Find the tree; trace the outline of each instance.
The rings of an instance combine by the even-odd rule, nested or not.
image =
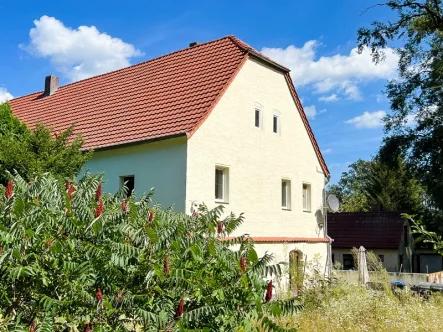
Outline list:
[[[0,262],[1,269],[0,288],[0,330],[19,331],[31,330],[48,331],[157,331],[195,330],[218,331],[256,330],[255,323],[260,322],[268,330],[283,330],[267,317],[293,313],[300,307],[295,300],[272,300],[273,285],[269,278],[281,274],[281,264],[269,265],[273,258],[269,253],[259,258],[251,239],[242,236],[231,238],[231,234],[243,221],[243,216],[231,215],[221,221],[222,207],[209,211],[203,205],[193,217],[151,205],[151,193],[136,201],[134,196],[127,197],[125,189],[113,195],[101,193],[101,177],[86,175],[79,183],[62,182],[51,175],[34,178],[30,184],[18,175],[4,188],[0,187]]]
[[[337,185],[331,186],[329,192],[336,194],[341,201],[342,205],[341,210],[349,212],[385,211],[392,212],[401,212],[419,214],[423,214],[423,196],[424,192],[418,181],[411,175],[401,156],[396,157],[391,159],[389,164],[382,159],[380,154],[370,161],[359,160],[349,166],[349,171],[343,173]]]
[[[81,152],[84,142],[80,136],[73,137],[73,129],[72,127],[60,133],[54,138],[52,132],[41,124],[37,125],[34,130],[30,130],[13,115],[8,104],[0,104],[0,183],[6,184],[8,177],[6,171],[12,172],[15,171],[19,172],[25,179],[29,180],[37,174],[42,174],[45,172],[50,172],[61,177],[73,177],[81,170],[84,164],[91,156],[91,152]]]
[[[385,141],[387,148],[393,150],[401,149],[405,155],[408,166],[425,187],[433,206],[441,211],[443,210],[443,76],[443,6],[441,0],[392,0],[375,6],[386,6],[397,14],[397,19],[387,23],[375,21],[370,28],[361,28],[358,32],[358,41],[360,51],[367,47],[371,48],[373,59],[376,63],[383,61],[386,48],[391,46],[399,56],[399,70],[398,77],[389,82],[386,90],[390,103],[392,114],[388,115],[385,120],[388,136]]]

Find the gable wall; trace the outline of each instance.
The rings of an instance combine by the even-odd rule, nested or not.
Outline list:
[[[188,141],[188,150],[186,188],[186,210],[190,211],[192,200],[202,201],[210,208],[217,206],[214,197],[215,165],[219,164],[229,167],[229,204],[224,204],[227,212],[244,213],[246,221],[235,234],[248,233],[255,236],[323,237],[323,233],[317,226],[315,211],[321,207],[324,178],[319,162],[295,104],[283,74],[272,69],[254,60],[248,59],[210,115]],[[291,179],[292,189],[292,211],[281,210],[281,178]],[[302,212],[302,182],[311,183],[311,212]],[[254,106],[255,102],[263,106],[263,131],[254,127]],[[281,128],[280,137],[272,132],[272,118],[275,111],[280,114]]]

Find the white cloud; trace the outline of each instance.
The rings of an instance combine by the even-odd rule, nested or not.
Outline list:
[[[330,149],[326,149],[321,151],[323,155],[324,154],[327,154],[332,152],[332,149],[328,148]]]
[[[326,112],[326,109],[323,109],[319,111],[317,111],[315,105],[305,106],[304,109],[305,113],[308,118],[315,119],[315,118],[317,114],[321,114]]]
[[[397,67],[398,57],[391,48],[386,49],[386,60],[376,66],[372,61],[370,50],[364,49],[362,54],[358,54],[357,48],[353,48],[348,55],[317,56],[317,49],[322,45],[318,41],[313,40],[306,42],[300,49],[291,44],[286,49],[278,48],[263,48],[261,52],[290,69],[291,69],[291,75],[294,81],[297,86],[312,86],[317,93],[323,93],[334,92],[335,94],[340,93],[348,99],[355,100],[362,99],[358,86],[361,83],[373,80],[390,78],[395,76]]]
[[[332,94],[328,96],[323,96],[319,98],[320,101],[329,102],[334,102],[339,100],[340,99],[337,95],[337,94],[333,93],[335,94]]]
[[[4,88],[0,87],[0,104],[1,104],[13,98],[13,96]]]
[[[30,30],[30,44],[25,46],[21,45],[21,47],[36,56],[48,58],[58,71],[66,75],[70,80],[75,81],[125,67],[130,65],[129,58],[141,55],[141,52],[132,45],[124,42],[120,39],[101,32],[94,26],[79,26],[76,30],[66,26],[60,21],[53,17],[43,16],[38,20],[34,21],[35,27]]]
[[[372,112],[365,112],[361,115],[353,118],[349,120],[345,121],[345,123],[354,125],[358,128],[374,128],[382,126],[383,124],[381,119],[385,116],[386,116],[386,112],[381,110],[378,111]]]

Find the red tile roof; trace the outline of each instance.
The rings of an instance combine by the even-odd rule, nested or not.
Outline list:
[[[345,212],[341,213],[328,213],[327,222],[328,235],[334,240],[332,244],[332,248],[350,248],[363,246],[367,249],[398,249],[400,245],[403,232],[404,221],[399,213],[383,212]]]
[[[329,240],[326,238],[317,238],[295,237],[251,237],[254,242],[261,243],[328,243]],[[225,239],[227,240],[235,238],[233,237],[229,237]]]
[[[76,132],[81,132],[86,142],[85,149],[97,149],[178,135],[191,135],[208,116],[248,57],[256,57],[284,72],[289,86],[324,172],[329,177],[329,172],[315,139],[289,75],[289,70],[262,55],[251,47],[233,36],[229,36],[217,40],[191,47],[122,69],[59,87],[53,95],[44,98],[42,91],[11,100],[10,104],[14,114],[20,119],[32,127],[40,122],[52,128],[55,132],[63,130],[74,123]]]

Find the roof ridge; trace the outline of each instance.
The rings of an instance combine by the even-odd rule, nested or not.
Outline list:
[[[184,51],[197,48],[206,45],[220,41],[224,39],[230,39],[235,45],[241,49],[247,51],[241,47],[237,41],[241,41],[236,37],[232,35],[228,35],[214,40],[212,40],[202,43],[200,43],[192,47],[188,47],[184,48],[162,55],[137,63],[128,66],[104,73],[93,76],[86,78],[73,82],[68,83],[58,87],[63,88],[79,83],[94,79],[100,77],[113,74],[115,73],[142,65],[152,61],[158,60],[169,56],[177,54]],[[13,99],[15,100],[36,94],[40,94],[45,90],[38,90],[40,91],[33,92]]]

